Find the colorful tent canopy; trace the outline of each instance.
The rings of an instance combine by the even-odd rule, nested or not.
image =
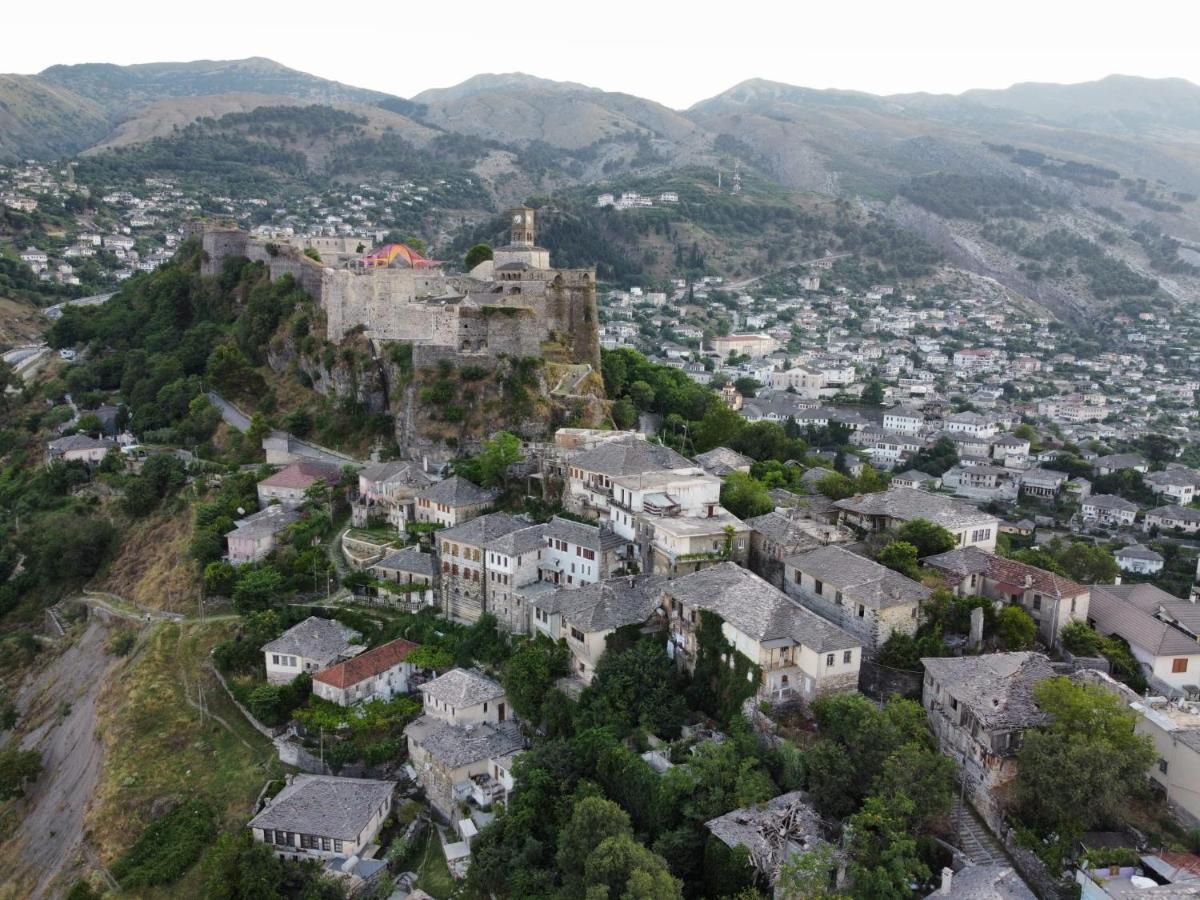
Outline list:
[[[359,259],[360,264],[367,267],[410,267],[416,269],[430,268],[439,265],[439,261],[428,259],[406,244],[398,243],[393,243],[380,246]]]

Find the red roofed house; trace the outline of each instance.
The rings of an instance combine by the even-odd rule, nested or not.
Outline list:
[[[925,558],[922,563],[942,575],[951,591],[959,596],[976,595],[1021,605],[1037,623],[1040,639],[1049,647],[1056,647],[1059,631],[1071,621],[1088,621],[1091,588],[1037,567],[988,553],[972,545]]]
[[[409,679],[413,672],[413,666],[406,662],[409,653],[420,645],[399,638],[318,672],[313,678],[313,691],[318,697],[343,706],[371,700],[388,700],[409,691]]]
[[[305,499],[305,492],[314,484],[322,480],[333,486],[340,480],[340,470],[332,465],[312,460],[300,460],[289,465],[257,484],[257,490],[260,506],[265,508],[272,500],[287,504],[302,503]]]

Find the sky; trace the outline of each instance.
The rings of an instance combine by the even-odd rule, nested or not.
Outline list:
[[[415,3],[208,0],[198,3],[60,1],[50,7],[19,2],[3,13],[4,32],[27,37],[5,42],[0,71],[29,74],[58,63],[107,62],[122,64],[263,56],[318,76],[407,97],[427,88],[450,86],[478,73],[515,71],[630,93],[681,109],[755,76],[807,87],[851,89],[883,94],[916,92],[957,93],[970,88],[1001,88],[1022,81],[1080,82],[1115,73],[1153,77],[1181,77],[1200,84],[1200,54],[1195,48],[1200,5],[1191,0],[1035,0],[956,0],[822,0],[734,0],[726,2],[655,0],[457,1]]]

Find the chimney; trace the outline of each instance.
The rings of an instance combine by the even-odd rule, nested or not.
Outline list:
[[[949,866],[942,868],[941,877],[941,882],[939,890],[939,895],[949,895],[952,889],[953,871]]]

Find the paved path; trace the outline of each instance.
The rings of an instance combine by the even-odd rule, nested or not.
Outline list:
[[[250,418],[214,391],[206,392],[208,398],[219,410],[224,421],[233,428],[244,433],[250,426],[251,422]]]
[[[345,454],[304,441],[290,434],[288,435],[290,450],[294,455],[310,459],[315,459],[335,466],[354,465],[363,466],[368,463],[353,458]],[[250,427],[251,421],[250,417],[214,391],[206,391],[206,396],[219,410],[224,421],[234,429],[244,432]]]

